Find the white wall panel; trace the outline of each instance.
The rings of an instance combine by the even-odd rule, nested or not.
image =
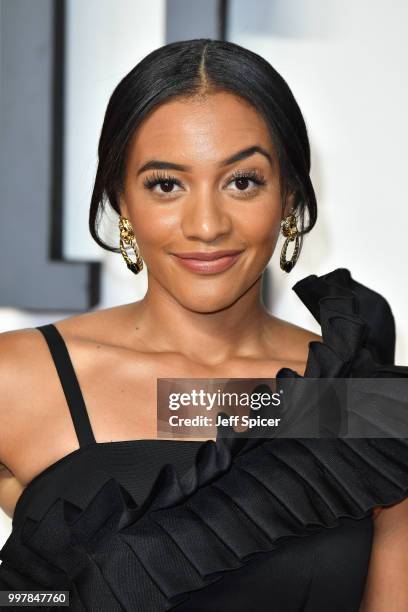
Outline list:
[[[259,0],[249,3],[244,0],[230,0],[228,39],[263,55],[288,82],[304,114],[312,147],[312,178],[318,198],[318,218],[316,227],[305,239],[301,256],[292,272],[288,276],[279,269],[279,255],[283,242],[279,241],[271,263],[272,277],[270,301],[276,314],[319,331],[317,324],[290,288],[299,279],[311,273],[322,274],[336,267],[348,267],[355,279],[382,293],[389,301],[396,319],[397,331],[396,363],[408,364],[408,295],[406,242],[404,235],[408,220],[408,197],[406,188],[408,127],[406,110],[408,106],[408,40],[405,33],[408,20],[408,3],[403,1],[369,0]]]

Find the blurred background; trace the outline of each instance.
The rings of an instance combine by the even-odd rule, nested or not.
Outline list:
[[[396,364],[408,364],[408,337],[405,227],[408,220],[405,179],[407,175],[408,41],[406,34],[408,3],[403,0],[226,0],[0,0],[0,262],[0,332],[49,323],[76,313],[113,306],[140,299],[146,291],[146,268],[137,276],[130,274],[120,254],[106,253],[93,242],[88,230],[88,211],[96,168],[98,139],[108,98],[117,84],[147,53],[168,42],[201,37],[231,40],[264,56],[289,84],[305,117],[312,149],[312,177],[318,201],[317,226],[305,238],[301,256],[290,275],[280,271],[279,254],[284,240],[281,236],[264,278],[265,303],[275,315],[320,333],[318,325],[290,288],[300,279],[310,274],[322,275],[337,267],[346,267],[358,281],[383,294],[392,306],[397,328]],[[106,232],[119,244],[116,215],[105,219]],[[0,511],[0,547],[10,530],[11,520]]]

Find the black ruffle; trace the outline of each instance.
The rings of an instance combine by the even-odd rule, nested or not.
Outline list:
[[[170,610],[196,590],[222,578],[224,573],[249,563],[255,553],[275,550],[286,538],[306,536],[322,529],[336,527],[343,516],[360,519],[369,515],[374,507],[394,504],[408,496],[408,440],[399,438],[350,439],[342,438],[308,439],[250,438],[231,430],[232,437],[221,437],[219,428],[216,443],[209,439],[200,446],[193,467],[180,478],[172,464],[164,464],[144,502],[138,507],[127,491],[113,478],[108,480],[83,510],[61,498],[57,499],[38,522],[27,517],[12,533],[1,551],[0,586],[5,589],[50,587],[71,590],[71,610],[139,610],[154,612]],[[392,312],[383,297],[353,280],[348,270],[340,268],[320,277],[312,275],[296,283],[292,288],[321,325],[323,342],[310,342],[305,377],[388,376],[408,377],[408,368],[386,362],[394,354],[395,334]],[[281,368],[276,378],[299,377],[291,368]],[[389,330],[387,346],[382,339],[383,328]]]

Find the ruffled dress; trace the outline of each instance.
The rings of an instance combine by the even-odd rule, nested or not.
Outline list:
[[[179,612],[358,612],[365,586],[373,538],[373,508],[397,503],[408,496],[408,442],[406,438],[290,438],[246,437],[242,432],[228,437],[217,433],[217,442],[173,443],[146,477],[143,467],[166,441],[144,446],[142,456],[132,464],[129,452],[145,441],[116,442],[111,447],[86,438],[84,420],[78,429],[81,447],[38,475],[24,492],[17,505],[12,532],[0,552],[0,589],[69,590],[71,611],[119,611],[162,612],[175,609]],[[341,267],[321,276],[310,275],[291,287],[321,326],[322,342],[310,342],[304,378],[339,377],[407,378],[408,367],[394,365],[395,327],[392,311],[384,297],[354,280],[347,269]],[[277,372],[276,379],[296,378],[300,375],[285,366]],[[59,492],[50,485],[50,478],[62,483]],[[82,475],[80,491],[77,484],[79,471]],[[187,443],[193,451],[187,458]]]

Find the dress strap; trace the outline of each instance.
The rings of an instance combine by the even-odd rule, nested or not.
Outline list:
[[[92,429],[84,400],[76,374],[65,342],[62,336],[56,327],[51,323],[36,327],[44,336],[46,340],[50,351],[65,395],[80,446],[96,442]]]

